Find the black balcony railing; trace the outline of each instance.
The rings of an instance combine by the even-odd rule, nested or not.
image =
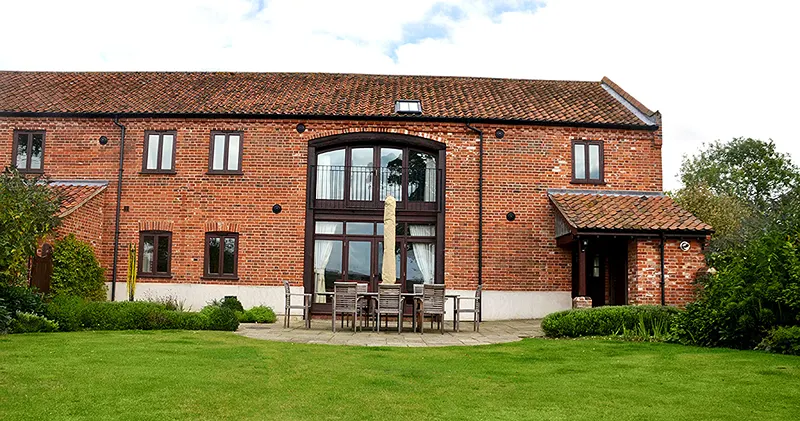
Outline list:
[[[439,210],[443,180],[439,169],[424,167],[419,168],[356,166],[341,166],[320,165],[311,167],[311,174],[314,178],[311,184],[315,190],[310,195],[312,207],[322,209],[333,209],[360,208],[373,209],[382,208],[385,198],[390,195],[396,198],[398,209],[419,210]]]

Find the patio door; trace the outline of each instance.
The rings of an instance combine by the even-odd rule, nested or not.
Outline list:
[[[364,283],[369,285],[368,291],[377,291],[377,285],[380,281],[382,265],[382,246],[383,242],[375,238],[346,238],[347,260],[347,267],[345,281]]]

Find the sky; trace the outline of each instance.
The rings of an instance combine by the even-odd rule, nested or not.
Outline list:
[[[683,156],[696,153],[703,143],[742,136],[774,140],[779,151],[791,154],[800,163],[800,136],[795,128],[800,108],[794,101],[800,97],[800,1],[750,1],[504,0],[380,1],[234,0],[38,1],[0,0],[0,70],[126,71],[294,71],[465,76],[598,81],[606,75],[647,106],[663,114],[664,187],[668,190],[680,187],[676,176]]]

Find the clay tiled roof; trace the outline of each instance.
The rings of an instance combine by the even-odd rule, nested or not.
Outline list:
[[[452,77],[306,73],[102,72],[22,72],[0,71],[0,113],[111,114],[142,114],[249,115],[315,117],[336,117],[492,120],[564,124],[656,127],[639,117],[603,87],[611,86],[604,82],[562,81]],[[394,113],[394,102],[401,99],[421,100],[423,112],[421,117]]]
[[[65,217],[84,204],[107,188],[108,181],[64,180],[50,182],[51,188],[59,195],[62,200],[59,216]]]
[[[551,201],[570,226],[578,230],[656,231],[711,232],[712,227],[680,207],[669,197],[661,194],[629,192],[603,193],[576,193],[561,191],[550,191],[549,196]]]

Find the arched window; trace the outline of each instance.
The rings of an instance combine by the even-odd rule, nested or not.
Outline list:
[[[373,292],[382,280],[384,245],[384,201],[390,195],[397,199],[394,255],[397,275],[392,281],[399,283],[405,291],[411,292],[415,284],[444,283],[444,162],[445,156],[444,144],[413,136],[377,133],[359,133],[334,136],[309,143],[309,172],[306,235],[305,288],[307,292],[332,292],[334,282],[345,281],[366,283]],[[315,295],[313,309],[317,312],[329,311],[329,299],[324,295]]]

